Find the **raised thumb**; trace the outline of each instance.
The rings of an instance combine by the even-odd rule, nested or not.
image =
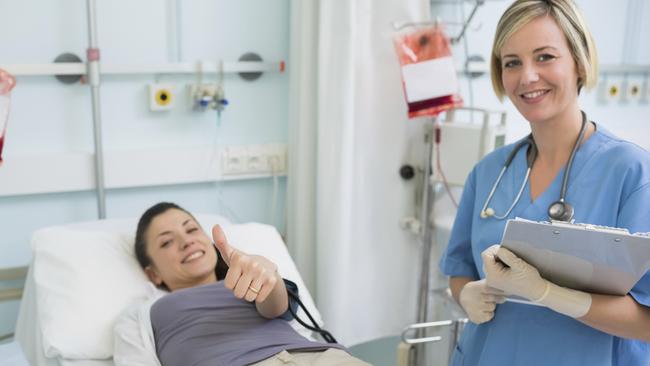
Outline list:
[[[212,233],[214,244],[217,249],[221,255],[221,256],[228,266],[230,264],[230,260],[233,253],[234,249],[229,245],[225,235],[219,224],[213,226]]]

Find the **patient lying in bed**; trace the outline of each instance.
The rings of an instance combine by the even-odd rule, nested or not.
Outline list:
[[[291,361],[298,365],[368,365],[349,355],[341,345],[315,342],[300,336],[286,321],[292,319],[288,311],[290,304],[285,286],[296,288],[292,282],[281,278],[277,272],[276,265],[264,257],[246,254],[230,246],[218,224],[212,230],[214,244],[189,212],[172,203],[160,203],[145,211],[137,226],[135,249],[138,262],[156,288],[152,288],[149,299],[126,310],[115,325],[114,363],[119,365],[281,365]]]

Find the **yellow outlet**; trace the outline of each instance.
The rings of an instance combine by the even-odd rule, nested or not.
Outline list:
[[[616,85],[610,85],[609,89],[608,90],[608,95],[613,98],[614,98],[619,95],[620,91],[618,86]]]
[[[170,104],[171,102],[172,96],[171,91],[165,89],[162,89],[158,90],[155,96],[156,102],[158,105],[162,106],[166,106]]]
[[[619,79],[611,79],[607,80],[603,94],[604,101],[611,103],[614,102],[620,102],[622,97],[624,97],[623,92],[623,81]]]
[[[151,111],[165,111],[173,109],[175,96],[174,93],[174,89],[172,85],[164,84],[149,84],[149,106]]]

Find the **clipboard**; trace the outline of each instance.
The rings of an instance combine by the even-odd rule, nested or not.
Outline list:
[[[631,234],[625,229],[586,224],[559,222],[538,222],[517,218],[506,223],[501,245],[538,269],[542,277],[561,286],[593,293],[616,295],[626,295],[650,268],[650,233],[639,233]]]

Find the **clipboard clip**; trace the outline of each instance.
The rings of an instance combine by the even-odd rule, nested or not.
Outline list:
[[[625,235],[631,235],[627,229],[623,228],[604,226],[592,224],[578,223],[558,221],[552,220],[551,225],[570,228],[587,230],[590,231],[602,232],[614,234]]]

